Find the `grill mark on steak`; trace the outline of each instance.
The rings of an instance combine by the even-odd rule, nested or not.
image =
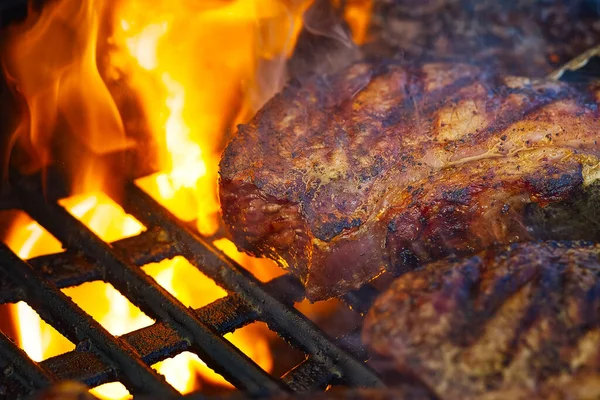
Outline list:
[[[507,298],[513,295],[533,280],[539,279],[539,270],[526,269],[522,274],[515,270],[513,275],[495,276],[486,276],[486,271],[482,271],[480,277],[478,267],[483,262],[478,258],[466,261],[469,276],[476,274],[477,279],[464,281],[469,286],[459,290],[469,292],[469,298],[456,306],[467,317],[463,320],[455,321],[455,325],[450,329],[449,339],[453,344],[463,347],[467,347],[475,343],[482,336],[486,321],[494,317]],[[537,292],[533,295],[534,299],[526,311],[526,317],[522,319],[515,338],[512,342],[516,345],[520,334],[533,324],[539,305],[536,299],[541,299]],[[488,284],[492,287],[491,292],[485,293],[482,286],[488,280],[492,281]]]
[[[269,102],[249,124],[241,126],[237,136],[228,144],[221,161],[220,192],[224,220],[235,244],[254,255],[272,257],[293,271],[305,283],[309,299],[317,300],[339,295],[356,288],[388,269],[403,273],[426,261],[453,254],[471,254],[494,243],[507,243],[533,239],[540,233],[529,228],[524,206],[533,202],[543,207],[570,199],[595,178],[593,170],[598,169],[600,149],[595,138],[600,126],[597,107],[590,105],[591,89],[540,80],[498,76],[470,65],[429,64],[417,66],[396,60],[380,63],[360,62],[332,76],[309,79],[301,86],[291,85]],[[283,205],[284,215],[256,211],[272,204]]]
[[[542,204],[567,198],[583,181],[579,163],[551,164],[547,162],[525,164],[521,168],[519,164],[540,158],[544,151],[539,149],[528,154],[523,153],[514,157],[494,158],[461,165],[438,172],[434,179],[428,180],[408,199],[387,210],[391,223],[395,230],[388,230],[386,245],[390,250],[389,264],[401,268],[402,260],[408,254],[422,262],[456,253],[468,254],[477,248],[481,249],[495,242],[504,240],[515,241],[530,239],[530,233],[520,225],[524,200],[532,198]],[[489,210],[496,210],[501,217],[487,218],[495,213]],[[497,224],[498,231],[489,230],[488,226]],[[570,187],[558,185],[557,181],[561,183],[571,183]],[[397,251],[402,254],[400,260],[396,255]],[[497,171],[503,171],[503,175],[498,175]],[[448,192],[456,194],[449,197]],[[492,186],[487,182],[496,182]],[[477,236],[472,236],[475,229]]]
[[[502,361],[502,365],[506,366],[510,365],[517,353],[528,350],[524,339],[534,326],[541,318],[541,314],[545,308],[544,302],[551,301],[553,295],[552,290],[560,290],[560,278],[556,276],[556,271],[552,270],[541,271],[537,270],[535,279],[532,279],[532,284],[535,288],[530,296],[530,301],[524,312],[524,317],[520,319],[516,329],[514,335],[510,341],[510,347],[516,350],[512,352],[505,353]],[[552,277],[557,281],[552,287],[548,287],[552,282]]]
[[[560,100],[578,98],[577,94],[568,88],[561,90],[540,88],[536,91],[543,96],[531,96],[531,88],[524,89],[520,88],[507,90],[502,93],[493,95],[502,98],[499,102],[493,97],[489,100],[493,105],[489,108],[494,108],[499,104],[505,103],[508,97],[512,95],[521,95],[526,97],[526,101],[518,107],[510,108],[502,112],[489,126],[485,128],[483,133],[473,139],[477,142],[482,142],[489,139],[494,134],[505,130],[516,121],[525,118],[538,111],[544,107]]]
[[[539,393],[557,393],[558,398],[595,398],[600,395],[600,387],[596,383],[600,377],[600,329],[598,315],[600,278],[600,245],[583,242],[536,242],[512,245],[502,250],[492,248],[472,258],[439,261],[400,277],[377,299],[365,320],[363,338],[373,350],[385,357],[391,357],[397,369],[417,375],[442,399],[517,398],[512,396],[502,397],[502,393],[527,394],[544,399]]]
[[[383,120],[382,124],[382,128],[394,128],[397,124],[407,121],[403,118],[403,113],[414,113],[418,122],[420,119],[418,114],[427,115],[433,112],[441,106],[448,96],[469,86],[474,82],[474,77],[464,77],[443,88],[437,90],[429,96],[426,97],[418,92],[423,90],[424,82],[424,77],[416,74],[412,86],[409,82],[409,87],[418,87],[417,91],[412,90],[406,93],[407,98],[404,102],[393,108]]]

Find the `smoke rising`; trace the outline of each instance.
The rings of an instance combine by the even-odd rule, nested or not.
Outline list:
[[[331,74],[347,66],[361,57],[361,51],[352,39],[350,30],[343,17],[343,6],[337,7],[329,0],[316,0],[304,14],[303,19],[303,27],[293,54],[287,65],[289,78],[302,80],[313,74]]]

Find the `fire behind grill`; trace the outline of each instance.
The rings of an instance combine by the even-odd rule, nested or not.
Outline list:
[[[27,213],[62,243],[67,251],[23,261],[4,244],[0,244],[0,304],[26,301],[47,322],[76,345],[75,350],[37,363],[33,361],[4,334],[0,335],[0,397],[16,398],[49,386],[60,380],[77,380],[92,387],[119,380],[134,394],[150,394],[160,398],[179,395],[150,365],[185,351],[196,353],[209,366],[242,391],[254,397],[312,390],[335,384],[354,386],[380,386],[381,382],[374,372],[364,364],[365,352],[356,340],[357,332],[351,332],[335,341],[330,339],[314,324],[292,307],[304,297],[302,285],[292,276],[284,275],[264,284],[177,219],[131,181],[126,186],[120,205],[148,228],[140,235],[107,244],[59,205],[57,200],[68,195],[61,174],[55,169],[49,169],[44,185],[40,176],[24,176],[11,170],[9,190],[0,198],[0,209],[20,209]],[[59,289],[98,280],[109,282],[134,304],[156,321],[153,325],[118,337],[110,334]],[[227,296],[199,309],[188,309],[139,268],[146,264],[177,256],[184,256],[193,265],[227,291]],[[279,379],[273,378],[225,339],[223,335],[256,321],[264,322],[290,345],[306,353],[306,359]],[[377,290],[366,285],[361,290],[347,295],[344,299],[357,312],[366,312]]]
[[[0,196],[0,210],[23,210],[63,244],[65,252],[37,257],[24,262],[4,244],[0,242],[0,305],[25,301],[50,325],[76,345],[75,350],[36,363],[9,338],[0,331],[0,398],[21,398],[64,380],[80,381],[91,387],[114,381],[121,381],[133,396],[142,394],[160,398],[180,396],[150,365],[186,351],[195,353],[209,366],[242,392],[253,397],[264,397],[289,392],[305,392],[337,384],[351,386],[382,386],[381,380],[365,364],[366,353],[360,344],[358,331],[333,340],[292,306],[304,298],[303,286],[291,275],[280,276],[264,284],[173,215],[133,183],[133,179],[154,171],[135,172],[128,180],[123,195],[113,199],[148,229],[137,236],[107,244],[60,205],[57,200],[69,196],[64,172],[52,167],[43,175],[27,176],[11,171],[7,189]],[[157,322],[149,326],[115,338],[60,290],[94,281],[104,281],[111,284],[132,303]],[[188,308],[163,288],[140,268],[145,264],[181,256],[227,291],[227,296],[199,309]],[[257,321],[263,322],[291,346],[305,353],[306,359],[280,378],[272,377],[222,336]],[[365,313],[378,291],[368,285],[343,297],[347,304],[357,312]],[[22,18],[26,12],[24,0],[0,1],[0,26]]]

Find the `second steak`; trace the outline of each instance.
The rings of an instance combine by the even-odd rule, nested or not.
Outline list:
[[[489,249],[470,258],[439,261],[400,277],[376,300],[367,317],[363,329],[363,337],[371,349],[391,360],[392,367],[423,382],[442,400],[559,399],[583,400],[600,398],[600,278],[600,245],[580,242],[554,242],[514,244],[501,249]]]

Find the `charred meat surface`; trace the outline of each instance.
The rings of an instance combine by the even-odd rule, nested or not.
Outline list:
[[[513,244],[502,249],[489,249],[471,258],[439,261],[401,276],[377,300],[367,316],[363,330],[363,338],[375,352],[391,358],[394,368],[417,377],[436,392],[440,399],[519,399],[524,398],[591,399],[600,397],[600,245],[587,242],[550,242]]]
[[[241,127],[224,152],[220,166],[220,196],[224,220],[236,245],[253,255],[271,257],[302,279],[311,301],[336,296],[359,287],[391,266],[405,272],[424,262],[451,254],[474,253],[492,244],[531,240],[531,232],[524,223],[524,208],[529,202],[543,206],[568,199],[572,194],[595,181],[600,171],[598,135],[600,124],[595,90],[549,81],[499,76],[466,64],[408,65],[396,60],[377,63],[360,62],[330,77],[315,76],[301,85],[292,84],[266,104],[250,123]]]
[[[373,18],[371,22],[369,52],[376,53],[401,54],[410,59],[420,58],[435,59],[451,58],[457,60],[477,61],[507,73],[528,76],[544,76],[555,68],[600,42],[600,8],[597,0],[401,0],[374,0]]]

